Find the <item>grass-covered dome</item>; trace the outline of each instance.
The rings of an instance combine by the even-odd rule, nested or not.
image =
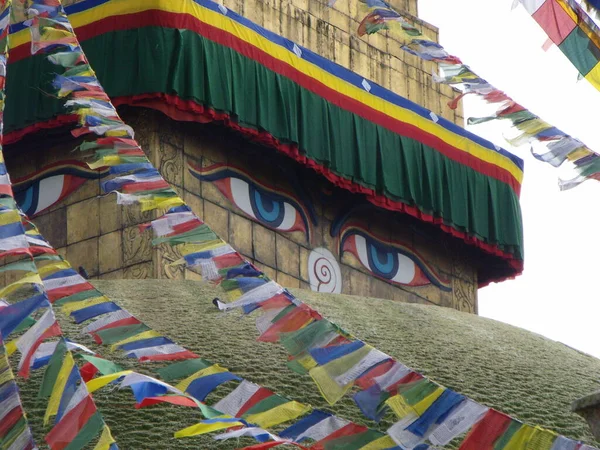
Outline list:
[[[533,333],[491,320],[445,308],[407,304],[385,300],[339,295],[318,294],[308,291],[294,290],[294,294],[331,320],[370,344],[444,385],[526,422],[546,427],[572,438],[594,442],[585,420],[570,411],[572,401],[598,388],[600,360]],[[99,289],[150,326],[203,357],[277,393],[363,424],[378,427],[373,422],[365,421],[349,395],[333,407],[328,407],[309,376],[299,376],[286,367],[286,354],[280,345],[256,342],[257,333],[253,318],[240,316],[238,312],[222,314],[211,303],[222,292],[219,288],[192,281],[144,280],[94,281]],[[199,412],[184,407],[160,406],[139,410],[133,408],[135,401],[129,389],[111,392],[109,387],[93,394],[121,449],[237,448],[252,441],[218,443],[209,436],[177,440],[172,437],[175,431],[203,420]],[[90,347],[126,368],[156,376],[155,370],[166,363],[137,363],[94,343],[90,337],[79,334],[80,326],[74,326],[65,316],[59,316],[66,336]],[[29,382],[21,383],[24,404],[39,443],[43,442],[44,429],[41,423],[46,402],[35,398],[43,370],[38,370]],[[236,384],[231,382],[218,389],[206,399],[209,404],[232,390]],[[379,428],[384,431],[394,418],[390,412]]]

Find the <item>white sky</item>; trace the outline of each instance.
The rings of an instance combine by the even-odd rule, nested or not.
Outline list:
[[[524,220],[525,248],[525,272],[515,280],[492,285],[479,291],[480,315],[533,331],[600,358],[600,328],[598,322],[600,315],[600,238],[595,238],[593,229],[600,224],[600,182],[590,180],[569,191],[559,192],[557,185],[558,170],[547,164],[536,160],[530,155],[528,147],[512,148],[501,137],[506,128],[497,124],[467,127],[473,132],[515,153],[525,160],[525,176],[521,198]],[[545,120],[584,142],[593,149],[600,150],[600,93],[584,80],[578,81],[576,70],[555,45],[546,53],[541,48],[548,37],[521,6],[511,11],[512,0],[419,0],[419,17],[440,28],[440,42],[451,53],[459,57],[477,73]],[[481,102],[469,98],[465,104],[465,117],[483,115]]]

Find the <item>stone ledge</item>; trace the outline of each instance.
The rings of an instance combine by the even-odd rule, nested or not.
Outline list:
[[[598,439],[600,439],[600,390],[598,390],[573,402],[571,406],[571,410],[585,419],[588,423],[594,436]]]

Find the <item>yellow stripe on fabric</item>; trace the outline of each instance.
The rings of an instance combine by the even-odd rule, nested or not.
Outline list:
[[[442,394],[446,388],[438,387],[428,396],[416,404],[412,405],[408,404],[404,397],[400,394],[394,396],[385,401],[386,403],[399,418],[405,417],[411,414],[415,414],[419,418]]]
[[[100,297],[96,297],[76,302],[64,304],[61,308],[61,311],[66,314],[69,314],[76,311],[92,306],[112,301],[106,296],[102,296]]]
[[[105,296],[100,296],[102,297],[97,297],[76,302],[64,304],[61,308],[61,311],[67,315],[79,310],[92,306],[104,303],[111,302],[109,298]]]
[[[245,416],[244,419],[249,423],[255,424],[263,428],[268,428],[282,423],[287,422],[307,413],[312,409],[309,405],[305,405],[295,401],[290,401],[264,412]]]
[[[9,367],[9,369],[6,370],[2,372],[0,372],[0,385],[2,385],[5,383],[14,379],[12,372]]]
[[[413,406],[414,409],[420,417],[426,410],[428,410],[435,401],[442,395],[446,388],[440,386],[428,396]]]
[[[53,262],[42,267],[37,269],[41,277],[45,277],[62,270],[69,269],[73,267],[66,261],[56,261],[58,262]]]
[[[343,374],[366,357],[373,348],[369,345],[365,345],[354,352],[334,360],[322,366],[315,367],[308,372],[313,379],[324,398],[332,405],[341,399],[349,389],[354,385],[353,381],[342,387],[333,379]]]
[[[59,372],[50,397],[44,417],[44,425],[48,424],[49,419],[57,414],[61,399],[64,392],[66,383],[75,365],[74,360],[70,352],[67,352],[63,361],[63,364]]]
[[[159,209],[169,209],[173,207],[184,205],[186,203],[180,198],[176,196],[175,197],[165,198],[160,198],[146,199],[142,198],[139,202],[141,206],[141,211],[144,212]]]
[[[94,450],[109,450],[111,445],[116,442],[111,433],[110,429],[105,425],[101,436],[99,440],[94,448]]]
[[[21,222],[21,218],[19,214],[16,210],[11,210],[11,211],[0,213],[0,226],[6,225],[18,222]]]
[[[360,448],[359,450],[383,450],[397,447],[397,443],[388,435],[386,435]]]
[[[216,240],[208,241],[204,243],[193,244],[187,243],[180,246],[178,248],[183,255],[184,255],[217,249],[227,244],[223,240],[218,239]]]
[[[87,389],[90,394],[116,380],[126,375],[133,373],[134,372],[130,370],[126,370],[116,373],[107,375],[90,380],[86,384]]]
[[[19,280],[12,283],[0,291],[0,298],[5,297],[18,290],[22,286],[26,284],[31,284],[42,285],[43,283],[41,278],[39,274],[30,272]]]
[[[174,435],[175,438],[179,438],[195,436],[236,426],[245,426],[245,424],[241,422],[216,422],[214,423],[199,423],[178,431]]]
[[[161,334],[153,330],[149,330],[130,337],[116,343],[111,346],[111,351],[114,351],[118,346],[137,341],[157,337],[162,337]]]
[[[596,89],[600,90],[600,63],[595,65],[585,77],[586,80],[593,85]]]
[[[15,339],[5,344],[6,351],[8,356],[11,356],[17,349],[17,344],[16,346],[17,340]]]
[[[176,2],[165,0],[114,0],[97,7],[69,16],[72,24],[75,28],[95,22],[103,18],[151,10],[188,14],[202,21],[229,33],[267,53],[271,56],[295,68],[301,72],[344,95],[399,121],[415,126],[437,137],[456,148],[481,160],[494,165],[509,172],[520,185],[524,173],[506,156],[486,148],[467,138],[459,135],[414,112],[371,94],[339,78],[314,64],[300,58],[292,52],[222,14],[210,10],[192,1]],[[27,42],[28,36],[19,32],[11,36],[11,44]]]
[[[206,377],[206,376],[218,373],[228,372],[229,370],[218,365],[219,364],[215,364],[207,368],[202,369],[193,374],[185,379],[175,386],[175,388],[181,390],[179,391],[185,392],[193,381],[199,378]]]

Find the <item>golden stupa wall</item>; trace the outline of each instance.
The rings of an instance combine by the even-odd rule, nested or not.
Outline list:
[[[260,181],[278,187],[285,184],[268,169],[273,152],[257,146],[229,130],[212,125],[177,123],[156,112],[142,109],[128,109],[122,117],[135,128],[138,140],[161,173],[205,222],[274,280],[287,287],[316,288],[314,282],[316,263],[310,261],[315,249],[327,249],[331,264],[338,266],[340,277],[338,289],[343,293],[438,305],[477,313],[477,277],[475,265],[460,242],[428,228],[422,223],[404,216],[371,209],[362,214],[368,232],[390,241],[406,245],[447,284],[444,290],[431,283],[420,286],[401,285],[376,277],[356,256],[340,247],[339,236],[333,235],[332,224],[340,214],[338,207],[348,195],[311,173],[305,174],[311,181],[308,196],[314,208],[316,221],[311,226],[310,239],[298,231],[288,232],[276,231],[260,224],[226,198],[211,182],[201,181],[192,175],[188,165],[206,167],[217,163],[230,164],[248,171]],[[433,65],[403,52],[393,37],[380,34],[358,39],[355,32],[360,18],[355,1],[338,0],[334,8],[328,8],[325,0],[225,0],[224,4],[254,21],[432,110],[437,114],[462,125],[462,110],[453,111],[446,106],[455,94],[448,87],[434,84],[431,80]],[[198,275],[171,264],[181,256],[166,247],[152,249],[151,232],[141,233],[138,225],[152,220],[152,214],[139,212],[135,206],[119,207],[114,195],[100,196],[100,180],[88,180],[79,190],[36,216],[34,221],[53,246],[77,268],[82,265],[91,278],[108,279],[135,278],[177,278],[198,279]],[[39,149],[7,153],[7,165],[13,179],[27,176],[51,164],[73,158],[72,146],[47,149],[40,142]],[[395,0],[395,6],[416,16],[416,0]],[[437,40],[437,29],[425,23],[417,22],[427,36]],[[295,164],[287,159],[281,165],[291,165],[294,171]],[[270,161],[260,168],[261,157]],[[250,158],[244,155],[253,152],[257,156]]]

